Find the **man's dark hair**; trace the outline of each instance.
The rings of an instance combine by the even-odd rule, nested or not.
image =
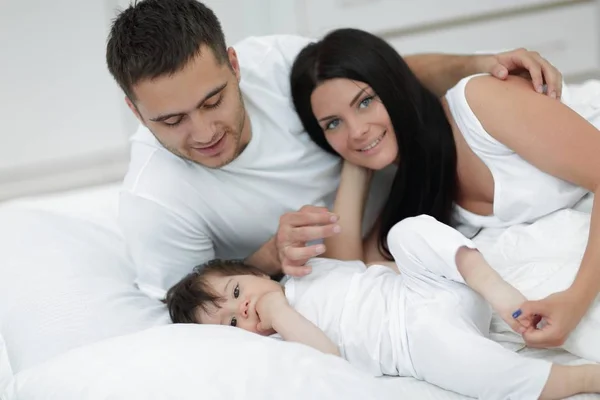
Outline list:
[[[207,313],[210,306],[220,309],[220,304],[223,300],[207,282],[207,277],[212,276],[226,277],[240,275],[249,275],[262,276],[266,274],[259,269],[246,264],[240,260],[224,260],[216,259],[204,264],[198,266],[180,281],[168,290],[164,301],[167,305],[171,319],[175,323],[198,323],[194,313],[199,308]]]
[[[132,87],[141,81],[175,73],[182,70],[200,51],[203,44],[212,50],[218,62],[222,63],[228,60],[227,50],[221,25],[215,14],[202,3],[195,0],[143,0],[132,4],[118,15],[113,21],[107,44],[106,58],[109,71],[130,100],[135,100]]]

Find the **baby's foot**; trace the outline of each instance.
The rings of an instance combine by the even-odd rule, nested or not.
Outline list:
[[[501,285],[498,285],[492,292],[488,299],[489,302],[492,307],[503,320],[516,332],[520,334],[524,333],[530,328],[534,326],[534,322],[532,318],[524,319],[525,318],[517,319],[520,315],[521,317],[520,306],[527,300],[523,294],[511,285],[505,282]]]

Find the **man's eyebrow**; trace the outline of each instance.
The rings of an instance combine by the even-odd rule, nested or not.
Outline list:
[[[219,93],[225,89],[228,83],[226,81],[225,83],[207,93],[197,104],[195,108],[199,108],[209,99]],[[151,121],[156,122],[160,122],[164,121],[173,117],[185,115],[187,112],[174,112],[168,114],[160,115],[154,118],[150,118]]]

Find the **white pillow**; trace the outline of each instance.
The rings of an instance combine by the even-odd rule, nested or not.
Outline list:
[[[158,301],[150,299],[134,286],[134,273],[123,242],[117,233],[92,222],[50,212],[4,207],[0,210],[0,333],[5,343],[8,361],[2,365],[16,373],[74,348],[107,338],[139,331],[151,327],[169,323],[166,307]]]
[[[77,349],[40,366],[21,372],[1,398],[8,400],[26,399],[31,400],[95,400],[208,399],[212,400],[323,399],[363,400],[368,399],[398,399],[398,391],[381,381],[362,373],[341,358],[323,354],[306,346],[263,337],[235,328],[223,326],[205,326],[190,324],[174,324],[112,339]]]

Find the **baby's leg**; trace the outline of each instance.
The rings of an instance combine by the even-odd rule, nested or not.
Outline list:
[[[419,277],[436,279],[440,277],[461,283],[466,283],[456,264],[456,256],[460,248],[476,249],[476,245],[453,228],[441,223],[432,217],[425,215],[407,218],[393,226],[388,235],[387,240],[388,248],[396,263],[400,272],[418,279]]]
[[[454,229],[440,222],[429,216],[422,215],[401,221],[392,228],[388,236],[388,247],[401,273],[411,277],[413,281],[436,285],[436,281],[443,278],[468,285],[483,297],[515,331],[521,333],[525,331],[529,321],[523,321],[523,325],[511,315],[526,299],[519,291],[505,281],[501,277],[487,262],[472,242]]]
[[[416,377],[446,389],[477,398],[493,400],[520,399],[559,399],[583,392],[600,392],[600,366],[558,366],[543,360],[524,357],[485,337],[487,333],[480,328],[489,317],[489,312],[479,304],[481,300],[477,295],[464,286],[456,285],[457,289],[450,292],[435,295],[437,288],[433,290],[434,295],[423,301],[408,303],[406,317],[408,341],[408,351]],[[413,293],[413,297],[421,298],[420,295]]]

